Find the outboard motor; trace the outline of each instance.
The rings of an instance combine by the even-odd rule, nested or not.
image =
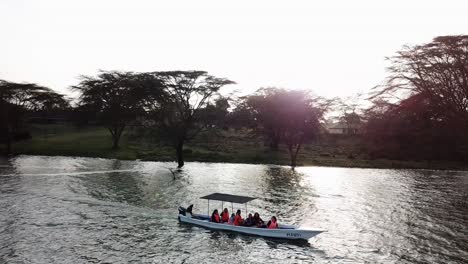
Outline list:
[[[186,214],[186,209],[185,208],[180,206],[178,209],[180,215],[181,214],[185,216]]]
[[[193,204],[192,204],[188,206],[186,210],[186,212],[191,214],[192,215]]]
[[[180,215],[186,216],[186,213],[188,213],[192,215],[193,204],[191,204],[191,205],[186,208],[185,208],[181,206],[178,208],[179,214]]]

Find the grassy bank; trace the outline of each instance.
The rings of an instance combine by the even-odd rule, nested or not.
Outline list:
[[[111,139],[108,131],[103,128],[95,127],[77,129],[71,126],[57,125],[33,126],[32,133],[33,139],[17,142],[13,146],[14,154],[46,155],[53,156],[77,156],[111,158],[129,160],[173,161],[175,156],[173,149],[158,142],[136,137],[126,133],[122,138],[120,148],[116,150],[111,150]],[[272,151],[265,147],[261,139],[246,133],[230,131],[218,131],[214,133],[203,133],[185,146],[185,161],[221,162],[288,165],[290,161],[286,150]],[[409,161],[378,159],[371,160],[362,155],[362,144],[356,138],[334,138],[323,139],[312,145],[305,145],[299,155],[298,162],[302,165],[373,168],[416,168],[439,169],[468,169],[467,164],[449,161]]]

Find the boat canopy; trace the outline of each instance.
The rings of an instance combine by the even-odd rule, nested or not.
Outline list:
[[[214,193],[209,195],[207,195],[199,198],[201,199],[214,200],[226,202],[230,202],[234,203],[243,204],[251,201],[255,199],[254,197],[242,196],[228,194],[218,193]]]

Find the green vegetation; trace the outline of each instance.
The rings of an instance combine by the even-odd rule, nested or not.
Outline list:
[[[67,125],[35,125],[31,128],[33,139],[17,142],[13,146],[13,153],[18,154],[62,156],[77,156],[110,158],[130,160],[176,161],[176,154],[173,146],[164,146],[157,143],[147,141],[145,138],[135,138],[131,131],[123,135],[120,148],[116,150],[109,148],[112,139],[106,129],[99,127],[92,127],[84,129],[80,129]],[[284,149],[273,151],[259,138],[248,133],[244,130],[237,130],[221,131],[217,130],[202,133],[188,144],[184,151],[187,161],[269,164],[290,165],[290,158],[288,152]],[[376,168],[418,168],[441,169],[467,169],[466,164],[449,161],[408,161],[380,159],[370,159],[366,157],[362,148],[362,140],[356,136],[335,136],[329,135],[323,137],[313,144],[307,144],[299,155],[300,165]]]

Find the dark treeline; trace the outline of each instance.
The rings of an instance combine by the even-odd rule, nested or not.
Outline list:
[[[125,131],[131,126],[143,127],[148,136],[173,147],[179,167],[184,166],[184,145],[204,130],[243,129],[262,137],[266,146],[272,151],[288,151],[292,167],[297,165],[298,155],[304,145],[312,143],[328,132],[326,115],[338,114],[337,121],[345,126],[345,135],[361,138],[368,158],[406,159],[413,160],[448,160],[467,161],[468,147],[468,36],[447,36],[435,38],[431,43],[409,47],[405,47],[389,60],[391,64],[387,80],[372,90],[372,94],[367,99],[371,106],[366,108],[349,100],[325,99],[314,95],[309,91],[301,91],[276,88],[262,88],[251,94],[234,99],[222,96],[219,92],[221,88],[235,83],[229,79],[216,77],[202,71],[127,72],[111,71],[101,71],[95,76],[81,76],[79,83],[71,88],[81,95],[73,105],[63,96],[45,87],[27,83],[0,82],[0,138],[5,144],[6,153],[11,153],[11,143],[16,140],[28,138],[26,123],[34,116],[62,113],[78,125],[93,124],[105,127],[111,136],[113,149],[119,148],[120,140]]]
[[[374,104],[367,112],[366,133],[371,154],[380,157],[385,157],[398,159],[455,160],[468,161],[468,36],[445,36],[435,38],[431,43],[410,47],[406,47],[395,56],[389,59],[391,63],[389,70],[390,74],[385,84],[377,88],[376,94],[370,98]]]
[[[89,113],[95,113],[96,120],[108,129],[113,139],[113,149],[118,148],[121,136],[127,126],[133,123],[138,123],[156,131],[161,140],[168,142],[174,147],[179,168],[184,165],[183,148],[186,141],[192,139],[204,126],[204,122],[201,118],[203,110],[207,110],[210,101],[220,96],[218,92],[220,88],[234,82],[224,78],[218,78],[201,71],[174,71],[138,73],[114,71],[110,72],[102,72],[95,77],[89,76],[83,76],[81,82],[72,88],[81,92],[78,108]]]
[[[29,138],[25,125],[25,121],[29,114],[33,112],[38,113],[49,113],[64,110],[70,106],[63,96],[48,88],[30,83],[16,83],[0,80],[0,138],[6,145],[6,152],[8,155],[11,151],[11,145],[13,141]]]

